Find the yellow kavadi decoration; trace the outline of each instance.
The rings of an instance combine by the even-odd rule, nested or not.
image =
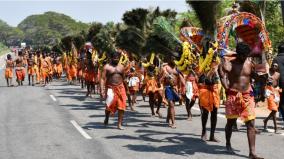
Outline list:
[[[212,44],[213,46],[213,48],[209,48],[208,53],[205,58],[201,56],[199,59],[199,71],[200,73],[207,72],[211,69],[211,65],[214,55],[215,51],[218,47],[218,43],[216,42]],[[217,61],[215,62],[220,63],[220,59],[217,55],[216,60]]]
[[[145,69],[146,68],[153,64],[154,63],[155,53],[151,53],[150,61],[146,63],[142,63],[142,65]]]
[[[196,57],[191,51],[191,47],[190,43],[187,42],[183,42],[182,47],[183,45],[183,52],[179,61],[174,61],[178,69],[184,73],[184,74],[188,74],[189,73],[188,66],[192,64],[196,58]]]
[[[101,58],[98,58],[98,62],[101,64],[106,58],[106,53],[104,52]]]
[[[127,54],[122,52],[121,55],[119,62],[119,64],[125,65],[128,61],[128,57]]]

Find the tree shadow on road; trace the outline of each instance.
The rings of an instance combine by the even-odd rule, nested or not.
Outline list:
[[[123,146],[133,151],[146,152],[162,152],[162,153],[178,155],[183,156],[193,155],[196,153],[215,154],[219,154],[231,156],[232,154],[227,153],[225,146],[215,145],[208,144],[200,139],[199,140],[199,135],[174,132],[173,133],[169,132],[165,132],[149,130],[137,130],[136,133],[140,134],[139,136],[123,135],[108,136],[105,138],[110,139],[132,140],[145,141],[149,143],[142,145],[140,141],[139,144],[130,144]],[[153,143],[159,143],[164,145],[162,146],[153,146],[148,142]],[[246,157],[248,156],[238,154],[234,154],[234,156],[242,157]],[[160,140],[160,135],[167,136],[161,139]]]

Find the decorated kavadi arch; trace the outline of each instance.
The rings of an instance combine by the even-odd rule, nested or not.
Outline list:
[[[220,47],[226,49],[230,49],[229,46],[229,40],[230,35],[234,36],[237,43],[240,39],[250,45],[252,49],[260,49],[265,51],[266,53],[271,47],[271,42],[269,38],[268,34],[263,23],[260,18],[257,17],[253,14],[245,12],[238,12],[240,13],[235,13],[224,17],[219,20],[218,23],[218,32],[217,37],[219,44]],[[225,53],[223,49],[221,52],[221,57]]]

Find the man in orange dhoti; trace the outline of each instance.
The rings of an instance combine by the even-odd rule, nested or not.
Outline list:
[[[227,122],[225,129],[226,139],[226,147],[228,152],[233,153],[235,152],[232,148],[231,143],[232,128],[238,117],[240,117],[245,122],[247,129],[247,134],[249,146],[249,159],[262,159],[256,155],[255,149],[256,131],[254,123],[255,117],[255,111],[254,109],[255,105],[253,93],[250,81],[252,80],[252,76],[254,68],[254,64],[252,63],[252,59],[248,57],[250,53],[250,46],[243,42],[237,43],[236,51],[237,53],[235,58],[230,61],[225,58],[219,70],[219,75],[220,73],[222,83],[226,91],[227,96],[227,100],[225,104],[226,108],[226,112]]]
[[[87,88],[87,92],[86,96],[91,96],[92,90],[94,90],[95,80],[95,66],[92,60],[92,56],[91,52],[88,51],[87,54],[87,58],[85,62],[85,83]]]
[[[43,58],[41,60],[41,73],[44,85],[45,86],[49,83],[49,79],[48,76],[49,78],[50,65],[49,67],[50,62],[49,64],[47,57],[46,59],[46,55],[47,54],[43,53]]]
[[[7,85],[9,88],[12,84],[13,73],[14,63],[10,54],[7,55],[6,66],[5,73],[5,77],[7,84]]]
[[[163,87],[161,83],[162,82],[158,82],[157,83],[158,79],[156,75],[155,65],[154,67],[154,65],[147,67],[147,73],[145,81],[145,87],[146,93],[149,97],[149,103],[151,110],[152,116],[156,116],[154,115],[156,114],[160,117],[162,117],[161,113],[160,112],[160,108],[162,103],[163,97],[162,95],[163,91]],[[157,107],[157,108],[156,112],[154,110],[155,104]]]
[[[280,73],[277,72],[278,68],[278,64],[277,63],[273,63],[272,66],[269,71],[269,77],[267,85],[265,91],[265,95],[267,99],[267,102],[268,108],[271,112],[268,116],[268,117],[263,120],[264,124],[264,130],[267,131],[267,123],[270,118],[274,119],[273,120],[275,133],[279,133],[278,131],[276,119],[276,114],[278,110],[279,106],[280,98],[280,92],[282,91],[278,86],[278,82],[280,78]]]
[[[25,78],[25,70],[24,59],[22,51],[19,51],[18,54],[18,56],[16,60],[15,61],[16,65],[15,69],[18,85],[18,86],[22,86],[23,84],[23,82]]]
[[[72,84],[75,82],[77,75],[77,67],[76,60],[73,56],[72,58],[69,65],[68,66],[68,74],[67,78],[71,85]]]
[[[41,66],[41,61],[40,52],[38,51],[36,52],[35,61],[35,68],[36,80],[36,84],[40,84],[41,78],[41,68],[40,64]]]
[[[28,60],[27,58],[28,62],[28,77],[29,85],[31,85],[31,78],[32,80],[32,86],[34,86],[34,77],[36,72],[35,67],[35,61],[32,53],[30,53],[29,56]]]
[[[63,71],[63,67],[61,61],[60,62],[60,57],[56,57],[54,66],[55,76],[57,79],[60,79],[62,75]]]
[[[124,111],[126,110],[126,88],[125,90],[126,83],[124,83],[124,79],[125,69],[123,65],[119,64],[120,55],[121,54],[115,51],[111,55],[110,60],[111,58],[111,63],[105,65],[103,71],[101,81],[101,86],[103,87],[101,90],[101,94],[102,98],[106,99],[106,106],[105,115],[106,115],[104,123],[107,126],[110,114],[114,114],[118,109],[118,129],[122,130],[122,123]]]
[[[209,141],[215,142],[219,142],[215,137],[215,132],[217,121],[217,114],[220,103],[219,91],[218,87],[219,83],[219,78],[217,74],[217,72],[215,72],[210,78],[203,75],[199,78],[199,104],[201,109],[202,129],[202,134],[201,136],[202,140],[207,141],[206,125],[207,123],[209,112],[211,113],[211,128]]]

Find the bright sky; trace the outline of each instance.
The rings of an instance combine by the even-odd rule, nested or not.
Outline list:
[[[64,0],[51,0],[47,1],[43,0],[31,0],[27,1],[23,0],[0,0],[0,19],[8,23],[9,25],[16,26],[25,18],[30,15],[35,14],[39,14],[43,13],[47,11],[54,11],[66,14],[79,21],[86,22],[90,22],[97,21],[105,23],[105,22],[112,21],[116,22],[121,21],[122,14],[127,10],[139,7],[146,8],[159,6],[162,10],[170,8],[175,10],[178,12],[183,12],[188,10],[188,6],[185,2],[185,0],[81,0],[83,1],[77,0],[70,1]]]

